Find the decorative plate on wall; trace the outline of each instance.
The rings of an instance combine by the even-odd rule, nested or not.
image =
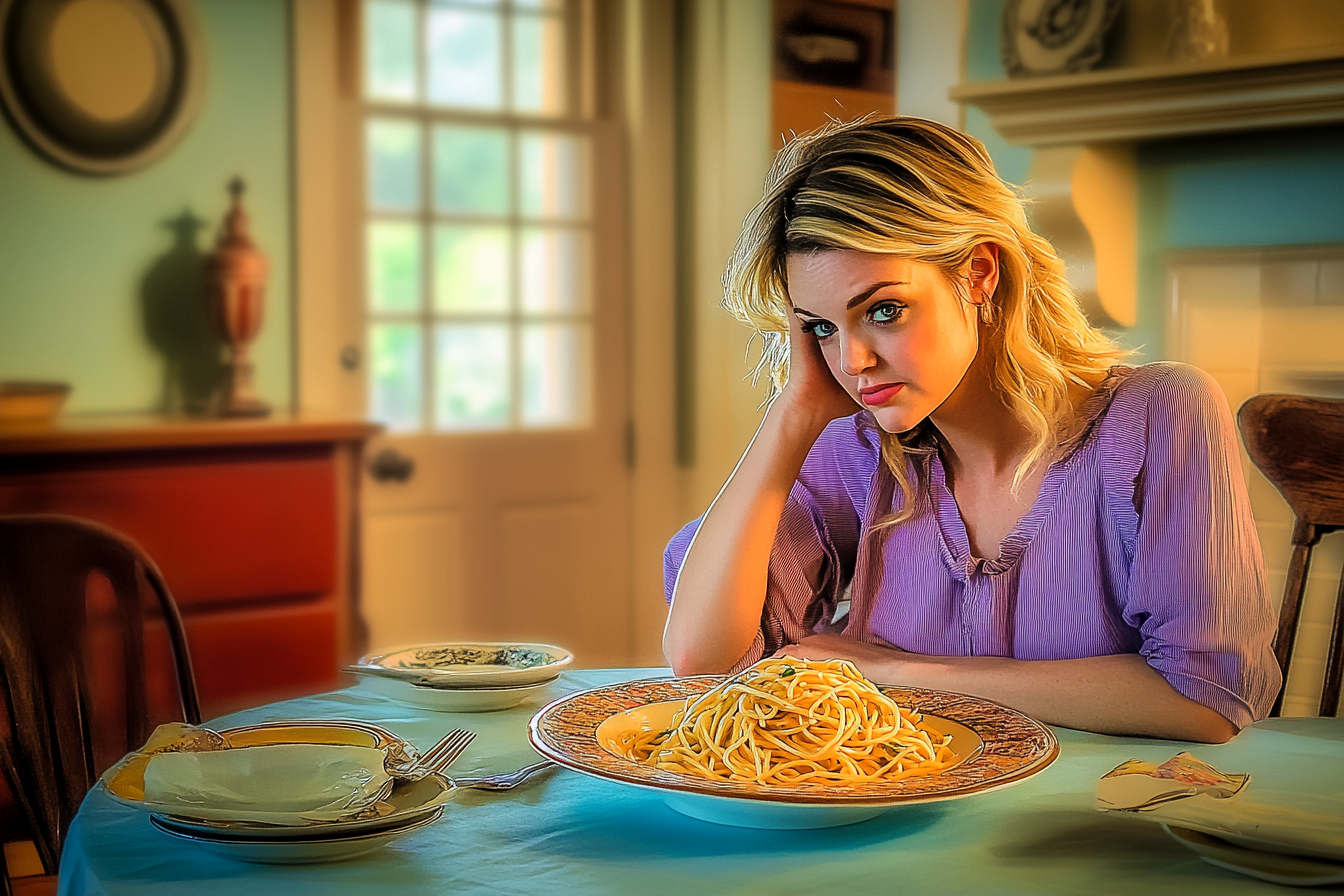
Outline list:
[[[1120,4],[1118,0],[1009,0],[1002,16],[1001,54],[1005,69],[1013,77],[1054,74],[1082,71],[1092,68],[1103,56],[1105,37],[1115,18]]]
[[[201,90],[204,69],[199,38],[185,0],[0,0],[0,104],[19,133],[40,152],[60,165],[82,173],[104,175],[124,173],[145,166],[166,152],[191,124]]]

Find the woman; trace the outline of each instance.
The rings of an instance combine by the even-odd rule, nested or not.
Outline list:
[[[1030,231],[1021,200],[999,179],[981,144],[947,127],[919,119],[869,117],[794,140],[780,153],[728,266],[725,305],[762,334],[775,393],[755,438],[706,515],[673,538],[666,557],[670,604],[664,650],[677,675],[727,672],[770,654],[851,659],[871,680],[982,695],[1054,724],[1101,732],[1220,742],[1268,711],[1282,679],[1271,652],[1272,613],[1228,406],[1210,377],[1183,364],[1117,365],[1123,353],[1085,321],[1050,245]],[[835,618],[848,589],[849,611]]]

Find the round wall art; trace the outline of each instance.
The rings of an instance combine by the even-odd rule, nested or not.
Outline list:
[[[201,90],[204,66],[196,27],[184,0],[0,0],[0,102],[13,125],[32,146],[56,163],[84,174],[107,175],[124,173],[145,166],[168,150],[190,125]]]
[[[1003,14],[1001,40],[1002,60],[1009,75],[1015,77],[1079,72],[1092,68],[1102,58],[1106,36],[1118,12],[1121,0],[1009,0]]]

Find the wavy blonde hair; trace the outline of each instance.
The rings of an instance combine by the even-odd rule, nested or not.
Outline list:
[[[788,378],[788,289],[785,262],[789,254],[841,249],[896,256],[938,266],[961,299],[970,301],[969,289],[960,275],[978,245],[990,242],[998,247],[999,279],[981,328],[982,351],[989,351],[993,383],[1010,410],[1031,434],[1031,445],[1015,470],[1014,490],[1033,467],[1058,449],[1075,422],[1070,386],[1095,387],[1126,353],[1087,321],[1066,278],[1064,265],[1047,241],[1030,230],[1023,199],[999,177],[982,143],[949,127],[925,119],[871,115],[846,123],[834,123],[790,141],[778,154],[766,180],[763,197],[747,218],[724,276],[724,307],[763,338],[756,375],[768,374],[774,397]],[[901,522],[915,513],[914,489],[908,473],[908,452],[925,428],[923,424],[904,434],[881,433],[881,454],[905,497],[903,508],[882,521],[881,528]]]

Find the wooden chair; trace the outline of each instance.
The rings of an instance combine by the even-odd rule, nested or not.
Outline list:
[[[1344,401],[1269,394],[1253,397],[1239,408],[1238,420],[1249,457],[1282,494],[1295,514],[1291,556],[1274,649],[1286,682],[1296,637],[1301,600],[1305,589],[1312,551],[1322,535],[1344,528]],[[1322,716],[1337,715],[1344,669],[1344,576],[1335,603],[1334,619],[1319,711]],[[1276,716],[1281,713],[1283,697],[1282,690],[1270,714]]]
[[[0,516],[0,767],[17,806],[18,823],[25,825],[47,874],[55,875],[63,842],[77,808],[100,774],[125,753],[143,744],[156,723],[177,719],[199,724],[198,698],[181,620],[173,599],[154,563],[132,542],[106,527],[76,518],[47,515]],[[0,885],[11,891],[9,872],[0,856]],[[21,892],[32,889],[32,880],[20,876],[13,887]]]

